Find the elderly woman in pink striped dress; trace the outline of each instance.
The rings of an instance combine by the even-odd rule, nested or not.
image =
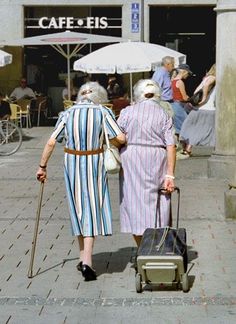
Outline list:
[[[160,92],[159,86],[152,80],[147,79],[141,80],[134,86],[134,94],[135,104],[123,109],[117,122],[121,129],[126,135],[127,145],[121,149],[121,156],[123,171],[120,177],[120,202],[121,232],[128,233],[132,233],[138,247],[145,229],[151,227],[155,227],[155,221],[157,216],[157,227],[170,226],[170,194],[174,189],[174,174],[176,157],[176,153],[174,131],[172,120],[159,104]],[[161,194],[158,200],[158,189],[165,188],[167,192],[165,195]],[[160,207],[156,206],[158,201]]]

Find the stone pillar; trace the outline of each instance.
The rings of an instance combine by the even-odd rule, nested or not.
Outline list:
[[[236,40],[235,36],[236,26],[236,0],[218,0],[216,9],[217,15],[217,26],[216,49],[216,134],[216,145],[214,153],[208,161],[208,176],[227,179],[229,180],[230,188],[225,194],[225,216],[231,218],[236,218],[236,133]]]

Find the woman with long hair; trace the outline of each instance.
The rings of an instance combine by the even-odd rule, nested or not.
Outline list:
[[[196,145],[201,146],[215,146],[215,98],[216,90],[215,86],[216,80],[216,66],[214,63],[204,77],[202,81],[199,85],[194,92],[195,93],[201,89],[203,93],[202,99],[197,106],[193,107],[193,108],[183,123],[180,133],[180,140],[182,144],[183,149],[182,153],[188,157],[191,156],[192,146]]]

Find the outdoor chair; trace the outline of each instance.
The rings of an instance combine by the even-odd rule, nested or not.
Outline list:
[[[46,119],[48,116],[48,101],[46,97],[45,99],[40,102],[38,106],[37,122],[37,126],[41,125],[40,124],[40,118],[42,114],[43,114]]]
[[[64,111],[65,110],[69,108],[74,105],[75,102],[71,100],[63,100]]]
[[[10,119],[13,122],[18,126],[22,127],[21,116],[21,112],[20,114],[21,108],[20,106],[16,104],[10,103],[11,114]]]
[[[38,127],[40,123],[40,119],[42,115],[43,114],[46,119],[48,116],[48,97],[46,96],[40,96],[35,99],[31,101],[30,111],[32,123],[37,125]]]
[[[113,104],[111,103],[104,103],[103,105],[108,108],[112,110],[113,108]]]
[[[19,107],[20,105],[20,110],[21,126],[22,128],[23,124],[22,122],[25,118],[25,122],[26,128],[32,127],[31,126],[30,109],[31,100],[29,99],[20,99],[16,102]]]

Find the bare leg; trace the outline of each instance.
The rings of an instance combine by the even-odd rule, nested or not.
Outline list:
[[[138,248],[141,242],[142,236],[140,235],[133,235],[133,237],[137,245]]]
[[[84,239],[82,235],[78,236],[77,235],[79,245],[80,253],[80,261],[84,262],[83,261],[84,251]]]
[[[94,242],[95,238],[93,237],[84,237],[83,240],[84,244],[83,257],[83,264],[85,264],[89,266],[90,267],[92,267],[92,257]]]
[[[191,153],[192,145],[188,144],[186,147],[186,151],[190,153]]]
[[[182,146],[182,147],[183,152],[186,148],[186,144],[187,146],[186,142],[182,141],[180,141],[180,142]]]

